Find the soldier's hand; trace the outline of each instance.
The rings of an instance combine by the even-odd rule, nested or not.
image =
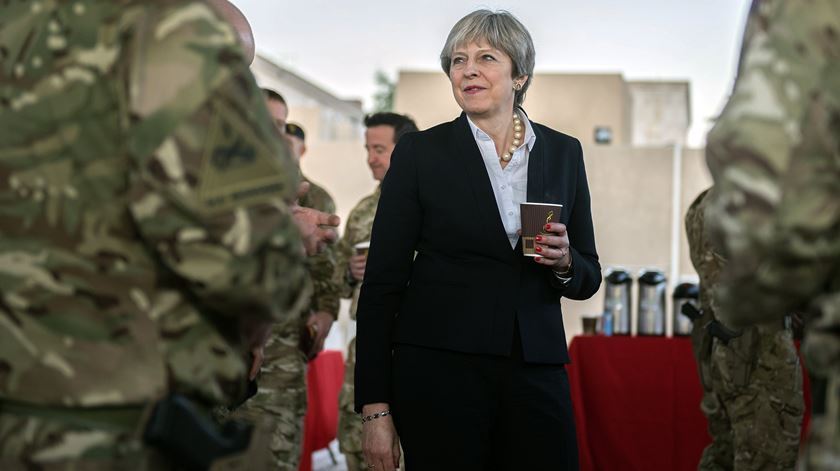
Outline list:
[[[304,243],[305,250],[308,255],[314,255],[320,252],[325,248],[327,244],[333,243],[338,237],[336,229],[340,223],[340,219],[337,215],[329,214],[310,208],[301,207],[295,204],[292,208],[294,219],[297,225]]]
[[[325,340],[329,333],[334,319],[330,313],[323,311],[316,311],[311,314],[307,320],[307,325],[315,334],[312,343],[312,348],[310,352],[310,356],[313,357],[324,349]]]
[[[359,282],[363,281],[365,271],[367,256],[365,255],[352,255],[349,260],[349,269],[351,277],[355,280]]]
[[[258,374],[264,359],[264,346],[267,343],[271,333],[272,323],[264,320],[255,321],[251,320],[242,325],[242,330],[250,350],[252,360],[249,371],[249,379],[253,380]]]
[[[311,186],[309,182],[304,181],[299,184],[297,194],[297,200],[298,202],[307,194],[310,189]]]
[[[251,348],[252,362],[249,373],[249,379],[254,380],[259,373],[261,367],[264,360],[264,347],[262,346]]]

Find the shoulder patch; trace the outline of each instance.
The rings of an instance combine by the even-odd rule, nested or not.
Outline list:
[[[241,121],[221,118],[227,110],[220,110],[213,118],[207,138],[208,144],[203,153],[200,170],[200,181],[197,188],[199,199],[203,210],[210,212],[227,211],[236,207],[275,200],[283,197],[289,180],[281,165],[282,157],[278,156],[271,146],[263,142]],[[278,146],[280,152],[288,152],[284,146]]]

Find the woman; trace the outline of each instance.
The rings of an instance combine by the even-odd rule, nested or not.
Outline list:
[[[455,120],[418,133],[406,134],[398,143],[382,187],[358,311],[356,407],[364,422],[364,447],[369,469],[394,470],[401,440],[408,470],[577,469],[577,450],[573,415],[564,365],[568,360],[559,298],[587,299],[597,291],[601,278],[590,213],[590,200],[579,141],[528,120],[521,107],[534,68],[534,48],[528,31],[510,13],[481,10],[467,15],[452,28],[440,57],[462,115]],[[538,247],[538,258],[523,257],[519,237],[519,202],[562,203],[561,223],[550,224]]]

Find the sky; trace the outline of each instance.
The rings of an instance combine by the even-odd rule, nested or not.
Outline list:
[[[692,146],[702,146],[712,120],[720,111],[732,87],[743,28],[749,4],[748,0],[523,0],[516,2],[479,3],[467,0],[442,0],[406,2],[378,0],[343,1],[299,0],[294,2],[271,0],[232,0],[249,18],[254,30],[258,52],[286,67],[341,98],[363,100],[366,111],[371,108],[375,91],[374,72],[380,69],[395,80],[398,70],[440,70],[438,56],[450,29],[461,17],[478,8],[509,10],[530,30],[536,49],[536,73],[621,72],[627,80],[690,80],[692,123],[687,141]]]

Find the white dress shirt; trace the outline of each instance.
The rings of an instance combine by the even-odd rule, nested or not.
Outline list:
[[[481,154],[491,182],[500,216],[512,248],[515,248],[519,237],[517,233],[521,226],[520,213],[520,203],[527,202],[527,179],[529,155],[537,139],[530,122],[521,111],[516,111],[519,115],[524,128],[524,133],[522,143],[516,150],[507,166],[503,169],[493,141],[490,136],[475,125],[471,119],[467,117],[472,132]]]

